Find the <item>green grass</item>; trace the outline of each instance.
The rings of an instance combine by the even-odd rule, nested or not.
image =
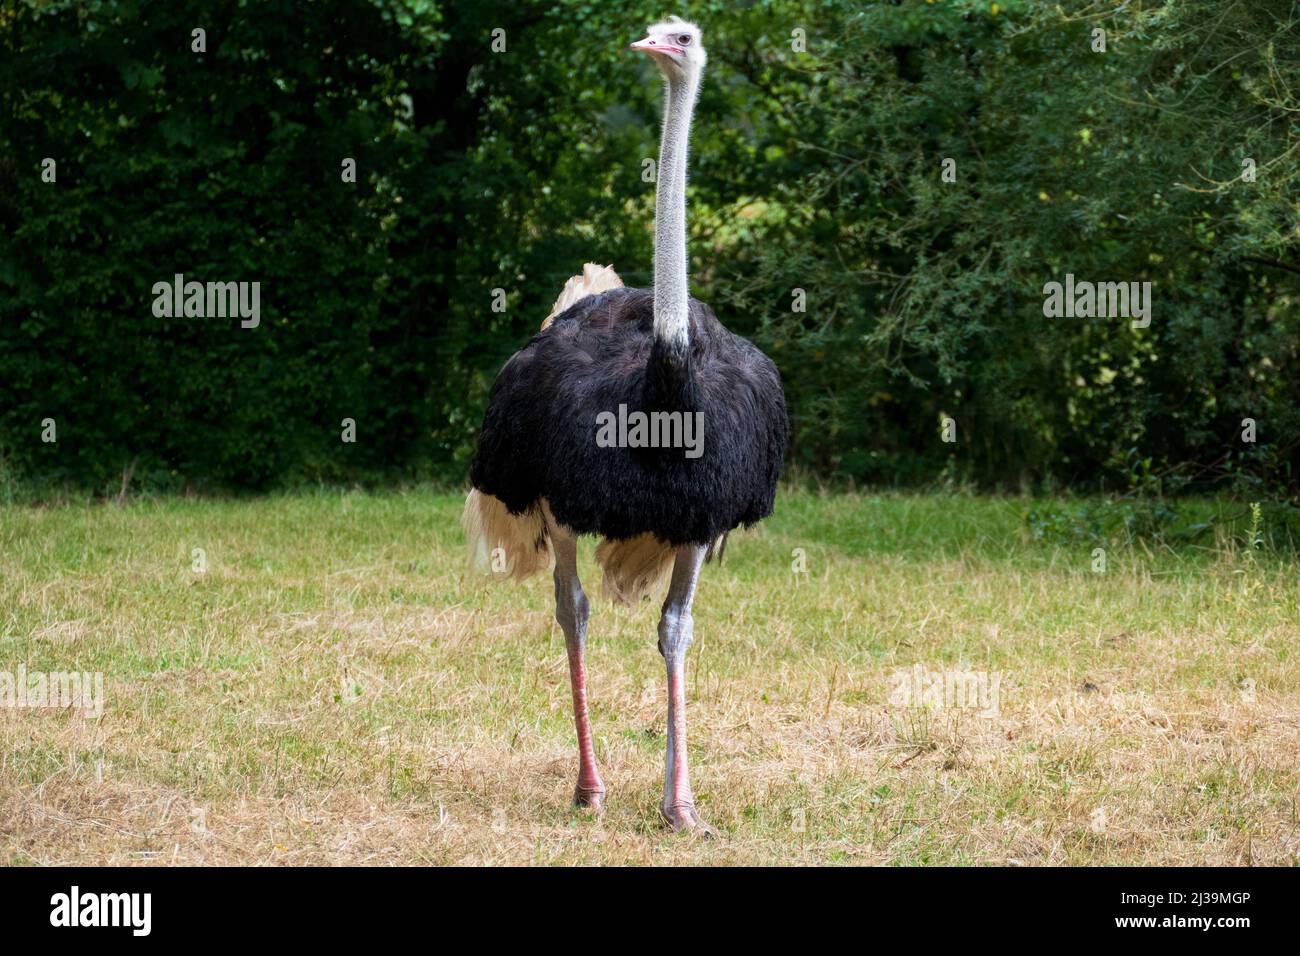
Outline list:
[[[576,766],[563,640],[554,620],[549,579],[498,585],[465,573],[456,495],[327,493],[245,500],[145,500],[121,506],[0,507],[0,670],[103,672],[107,703],[99,721],[70,710],[0,709],[0,860],[15,863],[231,862],[236,863],[498,863],[1295,864],[1300,857],[1300,675],[1300,580],[1294,560],[1247,548],[1245,527],[1226,524],[1187,545],[1108,542],[1105,573],[1093,572],[1095,541],[1035,540],[1024,515],[1064,503],[935,495],[828,495],[786,490],[768,523],[731,539],[724,565],[707,567],[695,605],[696,639],[688,669],[692,774],[704,816],[724,833],[716,842],[670,835],[657,821],[665,716],[663,664],[655,649],[656,601],[629,610],[601,603],[587,545],[581,568],[594,605],[588,650],[595,743],[610,798],[602,819],[569,808]],[[896,675],[918,665],[926,672],[976,671],[1000,677],[996,714],[958,706],[914,707],[890,698]],[[1194,520],[1242,510],[1203,500],[1181,506]],[[194,548],[205,552],[207,571],[194,572]]]

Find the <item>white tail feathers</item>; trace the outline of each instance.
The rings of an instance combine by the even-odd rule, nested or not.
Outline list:
[[[624,286],[622,280],[610,266],[601,266],[594,263],[586,263],[583,268],[583,272],[568,279],[562,291],[541,327],[543,329],[547,328],[554,318],[585,297]]]
[[[595,557],[603,572],[602,593],[615,603],[634,604],[646,597],[662,593],[672,572],[678,549],[661,541],[651,533],[628,539],[620,540],[604,539],[597,548]],[[708,547],[705,560],[721,562],[728,535],[724,532]]]
[[[551,567],[553,557],[547,527],[555,522],[544,499],[522,515],[512,515],[499,499],[472,488],[468,495],[462,517],[469,547],[471,567],[498,580],[513,579],[520,580]],[[677,550],[650,533],[627,539],[603,539],[596,549],[595,558],[603,573],[602,594],[614,603],[631,605],[663,592],[674,566]],[[724,534],[710,545],[705,560],[720,560],[728,535]],[[557,533],[573,534],[557,526]]]
[[[499,499],[473,488],[468,495],[462,517],[462,525],[466,533],[472,567],[498,578],[522,579],[534,573],[549,569],[552,557],[542,509],[534,507],[520,515],[512,515]]]
[[[501,500],[471,488],[462,515],[462,525],[466,533],[471,567],[497,580],[522,579],[551,567],[552,555],[547,530],[549,509],[544,501],[521,515],[512,515]],[[602,593],[614,603],[631,604],[663,590],[674,563],[675,549],[649,533],[625,540],[604,539],[596,549],[595,558],[603,573]]]
[[[597,548],[595,557],[604,574],[602,590],[605,596],[616,603],[633,604],[645,597],[662,591],[672,570],[676,553],[675,549],[651,534],[644,534],[633,538],[621,540],[604,539]]]

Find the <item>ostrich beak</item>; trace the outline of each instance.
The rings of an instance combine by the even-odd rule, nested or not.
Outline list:
[[[684,52],[681,47],[658,41],[652,37],[648,36],[631,44],[629,49],[654,54],[673,54],[680,55]]]

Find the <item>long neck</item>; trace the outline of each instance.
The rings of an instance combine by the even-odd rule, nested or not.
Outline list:
[[[686,220],[686,175],[691,120],[699,83],[699,74],[693,71],[680,78],[666,80],[666,102],[657,179],[654,274],[654,329],[656,338],[674,347],[674,351],[684,351],[688,341],[688,299],[689,289]]]

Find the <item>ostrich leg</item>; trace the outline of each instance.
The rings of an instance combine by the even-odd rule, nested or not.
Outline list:
[[[666,662],[668,689],[668,716],[664,790],[661,814],[674,831],[689,829],[711,836],[717,833],[701,820],[696,810],[694,796],[689,779],[685,714],[685,662],[687,651],[693,639],[692,602],[698,576],[708,548],[700,546],[686,546],[678,549],[659,627],[659,649]]]
[[[603,806],[605,788],[597,769],[587,704],[586,675],[583,655],[590,608],[578,576],[576,563],[577,541],[573,533],[548,520],[550,536],[555,557],[554,579],[556,602],[556,618],[565,635],[580,762],[578,779],[574,795],[574,805],[600,810]]]

